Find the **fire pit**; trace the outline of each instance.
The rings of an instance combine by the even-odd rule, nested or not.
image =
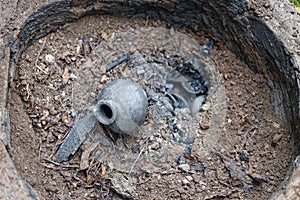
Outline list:
[[[189,1],[135,1],[131,2],[61,1],[47,4],[29,16],[26,20],[14,33],[9,41],[10,54],[4,56],[10,65],[9,113],[3,122],[10,121],[3,138],[6,148],[13,156],[19,173],[32,187],[31,192],[34,199],[34,190],[41,199],[55,198],[62,199],[95,199],[119,197],[137,199],[161,198],[190,199],[242,198],[247,199],[285,198],[280,192],[280,185],[296,182],[297,177],[284,179],[292,174],[291,167],[296,162],[299,149],[289,144],[298,144],[298,118],[297,54],[291,54],[293,43],[288,51],[282,42],[286,40],[273,32],[277,27],[274,21],[280,19],[268,20],[267,24],[261,20],[267,18],[272,7],[274,12],[282,12],[282,4],[271,2],[261,9],[260,3],[254,4],[238,1],[227,2]],[[93,125],[79,149],[63,163],[56,162],[54,156],[70,130],[84,117],[98,100],[97,96],[105,84],[118,79],[130,79],[146,91],[149,105],[145,121],[141,124],[134,134],[117,134],[100,123]],[[25,194],[27,189],[19,187]],[[292,13],[298,21],[297,13]],[[292,195],[294,190],[287,190]]]

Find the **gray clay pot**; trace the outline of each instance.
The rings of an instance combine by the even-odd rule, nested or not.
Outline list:
[[[138,128],[138,126],[142,124],[145,118],[147,112],[148,102],[146,92],[135,83],[129,80],[120,79],[111,82],[104,87],[98,96],[98,101],[94,113],[97,119],[103,124],[110,128],[113,132],[121,134],[129,134]]]

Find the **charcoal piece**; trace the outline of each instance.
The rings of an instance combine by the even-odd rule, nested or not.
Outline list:
[[[96,123],[98,123],[95,117],[89,114],[88,113],[85,117],[78,121],[70,131],[62,144],[58,150],[55,156],[55,160],[56,162],[60,162],[67,161],[70,155],[74,155],[75,153],[78,149],[89,133],[93,132],[96,127]]]
[[[183,140],[181,135],[177,132],[174,132],[172,133],[173,139],[176,143],[177,142],[182,143]]]
[[[194,165],[190,167],[196,171],[204,171],[206,167],[205,166],[204,164],[200,164],[198,165]]]
[[[249,155],[247,151],[245,150],[244,149],[241,153],[240,158],[243,162],[244,161],[248,162],[250,158],[249,159]]]
[[[131,148],[130,148],[132,153],[137,153],[139,150],[140,146],[138,145],[134,145],[136,146],[131,146]]]
[[[210,41],[210,42],[204,45],[203,49],[204,53],[209,54],[210,54],[210,52],[213,46],[214,42],[212,41]]]
[[[112,70],[116,67],[124,62],[128,61],[130,59],[129,55],[126,55],[122,57],[114,62],[107,66],[106,71],[107,72],[111,71]]]
[[[193,136],[189,136],[185,139],[184,143],[187,144],[192,144],[195,140],[195,136],[191,135]]]
[[[185,153],[189,155],[191,155],[192,150],[192,146],[188,145],[187,145],[185,149]]]

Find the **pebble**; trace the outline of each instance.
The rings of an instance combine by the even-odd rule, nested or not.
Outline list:
[[[58,124],[58,120],[54,119],[51,119],[50,122],[51,125],[57,125]]]
[[[160,144],[158,142],[154,142],[151,146],[150,144],[150,148],[154,150],[158,150],[160,148]]]
[[[59,112],[55,109],[54,104],[51,108],[50,106],[50,111],[48,112],[52,115],[55,115]]]
[[[175,142],[177,142],[181,143],[182,141],[182,136],[179,136],[181,135],[177,132],[173,132],[172,135]]]
[[[191,176],[186,176],[186,178],[189,182],[193,181],[193,177]]]
[[[163,150],[159,150],[161,151],[157,152],[156,156],[157,154],[157,158],[162,158],[165,154]]]
[[[137,69],[137,74],[140,75],[144,74],[145,72],[145,70],[143,66],[141,65],[136,67]]]
[[[182,164],[178,166],[179,169],[185,172],[189,172],[190,170],[190,166],[187,164]]]
[[[69,78],[73,80],[78,78],[75,74],[71,73],[69,77]]]
[[[190,182],[186,179],[183,179],[182,182],[183,185],[188,185],[189,183]]]
[[[104,74],[101,78],[100,81],[100,83],[104,83],[110,79]]]
[[[191,112],[192,116],[193,116],[200,111],[201,108],[205,102],[206,96],[207,95],[202,95],[194,99],[191,109]]]
[[[71,117],[74,118],[78,115],[78,111],[77,110],[73,110],[71,113]]]
[[[54,63],[55,63],[55,57],[49,54],[48,53],[45,57],[46,62],[51,64]]]
[[[177,162],[179,165],[187,163],[186,162],[186,158],[184,156],[180,155],[178,158],[178,161]]]
[[[185,149],[185,153],[189,155],[191,155],[192,150],[192,146],[191,145],[187,145]]]
[[[193,180],[197,183],[199,183],[201,179],[201,176],[197,174],[193,174],[192,176]]]
[[[200,123],[200,127],[202,130],[206,130],[209,129],[210,125],[209,127],[209,122],[202,122]]]
[[[275,134],[272,139],[272,144],[276,145],[280,140],[283,136],[282,134]]]
[[[136,146],[131,146],[131,148],[130,148],[132,152],[133,153],[137,153],[139,149],[139,146],[135,145]]]
[[[186,144],[192,144],[195,140],[195,136],[188,136],[184,142]]]

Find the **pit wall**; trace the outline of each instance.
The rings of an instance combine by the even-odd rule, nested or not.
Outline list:
[[[96,0],[67,0],[54,2],[44,6],[28,17],[20,28],[15,31],[10,40],[10,49],[6,51],[5,58],[1,60],[1,66],[7,73],[3,82],[6,86],[2,92],[1,106],[1,129],[0,136],[5,146],[9,151],[9,118],[7,114],[7,97],[9,93],[8,83],[12,82],[20,56],[27,46],[33,43],[40,38],[54,31],[63,24],[72,22],[87,15],[100,14],[109,14],[124,17],[146,18],[154,20],[163,20],[171,27],[192,29],[196,34],[199,30],[203,31],[218,43],[227,45],[231,50],[255,72],[264,74],[273,93],[273,103],[277,115],[286,121],[292,134],[295,158],[299,153],[299,109],[299,56],[299,31],[300,16],[293,12],[293,8],[288,2],[276,1],[257,1],[223,0],[216,1],[204,0],[200,1],[192,0],[187,1],[173,0],[134,0],[128,1],[108,0],[104,1]],[[284,18],[276,18],[276,15],[289,17],[293,16],[296,29],[296,38],[290,38],[282,33],[294,30],[288,30],[282,25]],[[295,188],[291,185],[297,182],[299,175],[288,177],[283,185],[287,187],[287,193],[297,195]],[[282,189],[277,192],[272,199],[283,199],[285,193],[281,193]],[[294,164],[291,168],[290,174],[297,174],[298,165]],[[284,9],[276,9],[283,5]]]

